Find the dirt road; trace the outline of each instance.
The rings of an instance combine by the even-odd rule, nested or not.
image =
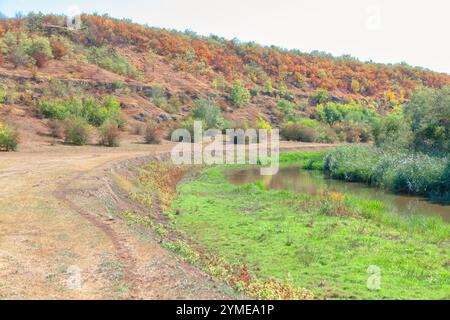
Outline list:
[[[172,145],[168,141],[158,146],[153,146],[129,142],[118,148],[106,148],[95,146],[78,147],[59,145],[35,145],[27,146],[16,153],[0,153],[0,299],[207,299],[236,297],[235,293],[221,282],[210,277],[197,268],[181,261],[162,248],[150,232],[136,231],[114,213],[126,209],[127,205],[111,186],[111,173],[117,165],[128,159],[144,158],[168,152]]]

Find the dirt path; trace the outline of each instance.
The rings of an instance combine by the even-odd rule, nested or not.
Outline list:
[[[80,147],[33,145],[17,153],[0,153],[0,298],[5,299],[205,299],[237,297],[234,293],[220,282],[212,279],[197,268],[182,262],[161,247],[152,233],[136,231],[116,215],[129,206],[111,187],[111,173],[131,159],[143,159],[170,151],[171,143],[165,143],[159,146],[151,146],[133,143],[125,143],[119,148],[104,148],[93,146]],[[138,165],[131,161],[128,165]]]

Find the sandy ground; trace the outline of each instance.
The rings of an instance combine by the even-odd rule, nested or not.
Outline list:
[[[128,205],[112,186],[111,182],[114,172],[124,166],[138,165],[132,159],[145,160],[168,152],[174,144],[168,142],[155,146],[128,141],[118,148],[108,148],[96,146],[75,147],[56,144],[35,143],[22,146],[17,153],[0,153],[0,299],[202,299],[235,298],[236,294],[220,281],[211,278],[197,268],[181,261],[161,247],[150,231],[142,232],[129,227],[114,211],[124,210]],[[283,142],[282,149],[315,148],[324,146]]]

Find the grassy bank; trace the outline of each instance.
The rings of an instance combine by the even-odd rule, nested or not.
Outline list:
[[[178,195],[173,204],[171,214],[171,228],[180,232],[202,251],[221,256],[231,264],[248,265],[249,273],[261,279],[272,277],[281,280],[289,278],[293,285],[311,290],[317,297],[332,298],[394,298],[415,298],[419,299],[440,298],[449,298],[450,281],[449,274],[450,262],[448,258],[450,253],[448,241],[449,227],[438,219],[413,217],[408,219],[389,215],[382,203],[357,198],[337,193],[325,193],[315,197],[305,194],[293,194],[285,191],[265,190],[259,183],[239,187],[230,184],[222,174],[227,167],[208,167],[197,178],[183,182],[178,189]],[[381,268],[381,289],[369,290],[366,284],[371,275],[366,272],[371,264]],[[315,156],[284,156],[283,163],[300,160],[307,163]]]

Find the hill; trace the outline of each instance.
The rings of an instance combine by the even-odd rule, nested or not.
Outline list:
[[[205,98],[221,108],[228,125],[233,126],[247,122],[251,124],[260,119],[277,127],[286,122],[306,118],[321,118],[317,111],[329,102],[343,106],[352,105],[351,110],[372,110],[378,114],[386,114],[400,106],[411,97],[413,91],[421,87],[440,88],[450,84],[450,75],[401,64],[391,65],[361,62],[351,57],[335,57],[322,53],[308,53],[224,39],[216,36],[204,37],[189,31],[183,32],[161,29],[140,25],[127,20],[119,20],[104,16],[83,14],[80,30],[67,29],[65,16],[30,14],[25,17],[0,20],[1,59],[0,64],[1,101],[7,106],[0,111],[1,117],[19,121],[16,116],[24,116],[37,127],[42,127],[42,100],[61,101],[76,97],[101,99],[112,94],[120,103],[124,117],[131,124],[153,119],[167,128],[176,126],[189,117],[199,98]]]

